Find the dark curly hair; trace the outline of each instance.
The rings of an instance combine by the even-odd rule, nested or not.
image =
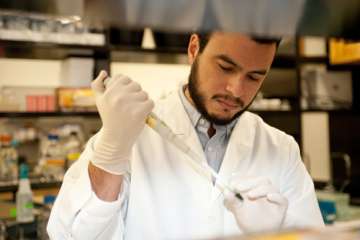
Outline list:
[[[277,49],[281,41],[281,38],[262,37],[251,35],[251,38],[258,43],[263,44],[274,44],[275,42]],[[199,37],[199,52],[202,53],[211,37],[212,33],[196,33]]]

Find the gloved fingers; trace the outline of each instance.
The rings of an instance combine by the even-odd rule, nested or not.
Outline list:
[[[127,101],[131,98],[128,97],[133,93],[136,93],[141,92],[141,88],[139,84],[126,77],[124,77],[120,78],[119,76],[116,78],[112,78],[107,82],[106,86],[106,90],[104,93],[104,98],[109,99],[113,99],[110,101],[117,102],[122,102]]]
[[[265,197],[270,193],[276,192],[276,190],[271,184],[266,182],[265,184],[259,185],[252,189],[247,192],[246,195],[249,199],[254,200],[263,197]]]
[[[232,184],[233,188],[237,190],[238,192],[243,193],[251,190],[259,186],[264,185],[271,184],[270,180],[269,180],[266,178],[245,178],[241,180],[236,180],[232,181],[231,186]]]
[[[101,93],[105,91],[104,81],[108,76],[106,71],[102,70],[96,78],[96,79],[92,81],[91,86],[92,90],[97,93]]]
[[[135,118],[139,119],[140,120],[145,120],[146,117],[150,114],[154,107],[154,103],[153,101],[149,99],[148,101],[142,102],[137,105],[137,109],[136,110],[135,108],[133,113]]]
[[[105,87],[107,91],[105,92],[108,94],[112,94],[112,92],[115,92],[115,95],[119,95],[119,89],[124,89],[133,82],[129,77],[122,75],[117,75],[114,77],[105,79],[104,81]],[[126,89],[125,91],[129,92],[130,91]]]
[[[233,212],[237,209],[242,206],[242,201],[241,201],[237,198],[236,197],[232,192],[227,191],[225,192],[224,193],[224,205],[228,210]]]
[[[270,193],[266,196],[268,200],[268,201],[274,203],[278,205],[286,206],[288,205],[288,201],[286,197],[283,196],[279,193]]]
[[[142,102],[147,101],[149,98],[148,94],[146,92],[142,91],[134,93],[133,93],[129,95],[129,100],[137,101]]]
[[[149,115],[154,108],[155,105],[153,100],[150,99],[143,103],[144,106],[143,106],[146,113],[146,116]]]
[[[136,83],[138,82],[133,81],[131,82],[125,86],[127,92],[131,93],[135,92],[139,92],[143,90],[142,89],[140,85],[141,84]]]
[[[115,76],[114,79],[116,82],[117,83],[124,85],[127,85],[133,82],[130,78],[124,75],[120,74],[119,74]]]

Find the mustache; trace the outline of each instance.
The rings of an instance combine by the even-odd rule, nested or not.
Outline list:
[[[217,94],[213,96],[212,99],[217,100],[215,99],[220,99],[232,102],[233,104],[238,106],[242,108],[243,108],[245,104],[244,103],[240,98],[234,97],[230,95],[222,94]]]

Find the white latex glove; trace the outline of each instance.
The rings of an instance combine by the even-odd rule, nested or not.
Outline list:
[[[142,90],[139,84],[127,77],[122,75],[118,75],[107,80],[106,87],[104,85],[104,80],[108,77],[106,71],[101,71],[98,77],[92,82],[91,87],[95,91],[96,99],[96,105],[102,121],[102,126],[94,143],[94,156],[91,162],[96,166],[110,173],[120,175],[127,171],[129,167],[129,161],[132,147],[138,136],[142,130],[145,124],[145,119],[152,110],[154,106],[153,101],[149,99],[147,93]]]
[[[231,183],[232,187],[237,191],[242,194],[244,200],[240,201],[231,193],[225,194],[224,203],[227,209],[233,213],[239,227],[244,233],[248,233],[268,231],[275,231],[280,229],[283,223],[288,206],[288,202],[271,183],[271,181],[263,178],[248,178],[243,180],[239,180]]]

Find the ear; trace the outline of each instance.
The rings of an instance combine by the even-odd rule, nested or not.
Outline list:
[[[200,47],[199,36],[196,34],[192,34],[189,41],[188,48],[188,60],[189,64],[193,64],[193,63],[199,52]]]

